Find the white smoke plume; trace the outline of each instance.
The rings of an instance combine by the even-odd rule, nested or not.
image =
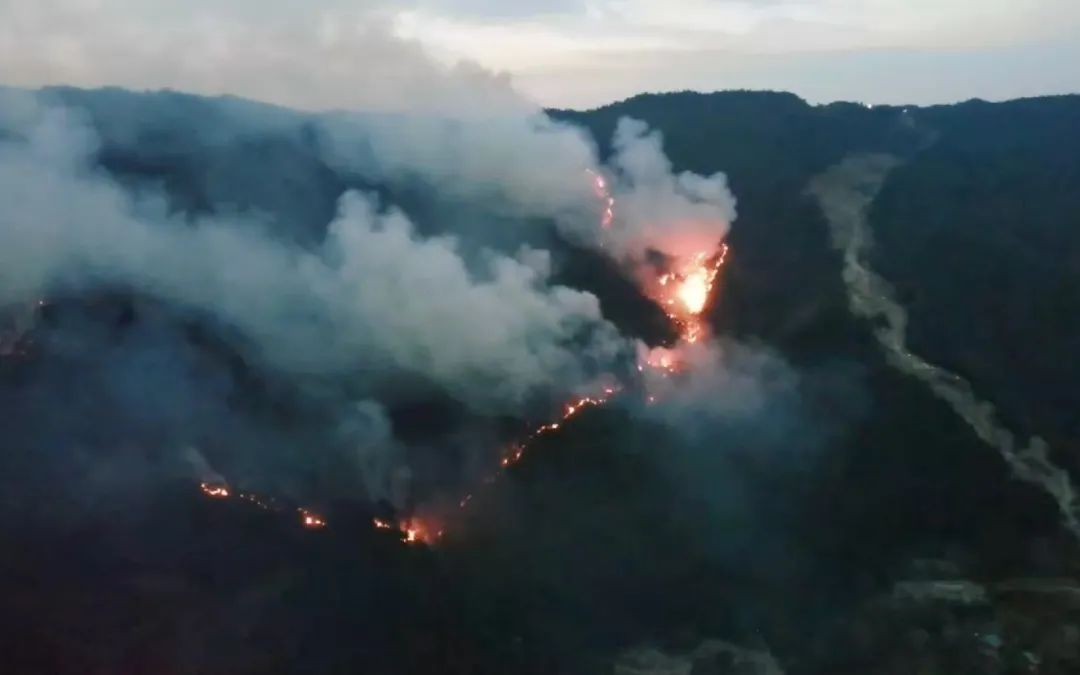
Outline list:
[[[538,109],[519,115],[492,114],[481,110],[453,117],[340,115],[324,118],[322,128],[331,140],[326,151],[331,165],[372,178],[393,181],[421,180],[448,196],[486,202],[519,217],[550,217],[567,238],[596,248],[624,263],[639,264],[650,250],[676,259],[717,250],[736,216],[735,201],[722,172],[706,177],[686,171],[676,174],[663,149],[662,135],[639,120],[622,118],[616,128],[609,168],[602,168],[594,142],[580,129],[550,119]],[[588,172],[599,169],[606,178],[611,195],[616,199],[616,220],[609,229],[598,228],[604,204],[596,198]]]
[[[483,201],[522,217],[550,216],[571,220],[584,230],[595,227],[595,203],[585,171],[598,163],[594,144],[581,129],[551,120],[537,108],[514,114],[479,109],[442,115],[416,114],[381,116],[366,114],[337,114],[323,117],[321,127],[329,139],[325,152],[331,166],[360,173],[366,177],[396,183],[419,179],[447,197]]]
[[[728,340],[714,340],[690,344],[680,344],[678,350],[678,366],[675,372],[654,368],[645,368],[642,373],[645,390],[648,394],[648,410],[652,416],[669,421],[674,427],[686,430],[713,428],[726,421],[754,419],[767,412],[772,425],[793,411],[789,410],[782,416],[777,409],[786,400],[789,405],[797,403],[798,376],[776,353]]]
[[[676,174],[663,150],[662,137],[658,131],[651,131],[644,122],[624,117],[618,123],[613,141],[614,152],[611,163],[616,178],[613,193],[616,199],[618,226],[604,231],[604,243],[625,260],[640,261],[651,250],[677,259],[695,255],[702,251],[715,252],[727,234],[736,215],[735,200],[728,187],[726,177],[722,172],[706,177],[686,171]]]
[[[191,223],[166,215],[160,201],[133,201],[125,191],[88,165],[94,135],[67,111],[47,108],[28,132],[26,142],[8,142],[0,159],[0,241],[2,302],[13,302],[95,284],[110,284],[136,289],[210,315],[241,332],[271,366],[295,373],[325,375],[353,370],[385,375],[400,372],[420,373],[468,403],[495,413],[514,410],[539,389],[580,384],[591,376],[582,359],[610,364],[622,346],[614,329],[602,319],[596,299],[590,294],[561,287],[548,287],[535,266],[492,253],[484,277],[473,275],[459,255],[454,238],[419,239],[403,212],[380,209],[371,198],[357,193],[344,194],[323,246],[313,253],[269,237],[251,220],[210,218]]]
[[[343,416],[339,432],[347,446],[346,464],[362,481],[368,495],[379,496],[400,507],[407,500],[410,473],[402,447],[394,437],[392,425],[383,407],[375,401],[365,400],[351,405],[349,411]],[[347,479],[344,484],[345,497],[350,486]]]
[[[521,415],[530,405],[570,391],[591,393],[631,360],[634,345],[605,320],[594,295],[548,282],[558,263],[529,234],[553,226],[562,236],[605,253],[640,278],[646,257],[655,252],[674,258],[717,248],[736,213],[723,175],[674,174],[658,135],[632,119],[619,123],[608,168],[587,134],[528,105],[491,106],[482,95],[437,108],[419,104],[408,113],[335,113],[311,115],[232,99],[213,100],[110,92],[5,92],[0,109],[0,306],[101,288],[131,289],[221,324],[241,340],[246,360],[300,381],[346,381],[350,400],[334,402],[342,444],[356,451],[342,460],[357,471],[368,493],[402,503],[409,465],[378,399],[432,387],[480,415]],[[304,166],[237,164],[227,154],[230,144],[261,143],[284,139],[316,155],[347,186],[314,242],[301,244],[275,230],[274,213],[238,207],[233,187],[258,195],[278,188],[261,177],[271,170],[288,185],[309,180]],[[183,157],[211,187],[209,212],[189,211],[153,184],[121,184],[98,164],[98,155],[110,152],[170,164]],[[367,192],[347,189],[353,176],[362,184],[431,195],[436,203],[463,202],[476,222],[422,223],[440,236],[422,236],[406,213]],[[607,176],[619,205],[612,229],[600,228],[603,205],[593,192],[589,170]]]

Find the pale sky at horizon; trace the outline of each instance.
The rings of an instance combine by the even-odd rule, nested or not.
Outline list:
[[[502,2],[498,0],[231,0],[0,0],[0,84],[29,87],[51,84],[86,86],[117,85],[137,89],[169,88],[207,94],[227,93],[308,109],[409,107],[413,102],[435,107],[478,98],[475,92],[512,88],[544,106],[592,107],[645,91],[747,89],[787,89],[813,102],[851,100],[872,103],[942,103],[977,97],[995,100],[1034,95],[1080,92],[1080,3],[1063,0],[569,0]]]

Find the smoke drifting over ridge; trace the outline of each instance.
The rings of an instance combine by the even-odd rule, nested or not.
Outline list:
[[[332,115],[319,128],[329,141],[325,149],[330,165],[358,173],[368,179],[401,184],[417,179],[448,197],[482,202],[495,213],[521,218],[552,218],[562,234],[573,241],[598,249],[622,263],[641,264],[650,251],[675,258],[718,249],[736,216],[735,202],[723,173],[705,177],[689,172],[675,173],[663,150],[661,135],[639,120],[622,119],[615,132],[612,156],[600,176],[618,206],[619,227],[598,227],[604,206],[582,175],[601,166],[595,145],[582,129],[554,121],[538,110],[512,115],[471,112],[455,118],[412,115],[398,116]]]
[[[355,491],[401,504],[407,491],[410,452],[396,436],[390,407],[435,394],[462,405],[474,419],[527,415],[571,394],[590,394],[632,372],[637,344],[604,319],[594,294],[550,283],[552,254],[535,245],[537,231],[552,227],[564,237],[612,258],[642,280],[657,254],[671,261],[719,246],[735,213],[723,176],[673,175],[659,136],[633,120],[620,123],[608,168],[602,167],[593,143],[583,132],[530,109],[493,113],[457,110],[445,115],[345,113],[307,115],[230,99],[211,101],[178,96],[55,90],[33,93],[7,91],[2,100],[0,305],[17,307],[40,299],[119,290],[166,304],[181,322],[209,322],[255,371],[291,384],[318,414],[301,428],[283,432],[259,428],[265,421],[221,422],[234,416],[230,393],[239,385],[230,374],[216,386],[227,393],[204,398],[215,413],[169,443],[197,447],[222,428],[244,448],[279,446],[280,451],[251,449],[242,460],[221,469],[222,451],[206,452],[213,470],[274,482],[276,469],[259,466],[258,453],[278,454],[274,466],[288,465],[286,445],[306,445],[302,460],[321,494]],[[275,209],[274,180],[304,187],[310,167],[280,163],[238,166],[226,155],[235,144],[257,149],[281,143],[313,154],[317,169],[332,176],[335,203],[327,222],[303,212],[321,228],[303,238],[281,225],[293,216]],[[186,166],[209,182],[210,202],[192,210],[176,200],[177,187],[142,171],[165,164]],[[436,206],[465,204],[453,219],[417,224],[395,202],[395,194],[420,190]],[[586,171],[603,175],[619,205],[617,228],[600,228],[601,210]],[[167,342],[160,359],[202,372],[170,351],[182,348]],[[136,169],[109,173],[102,164],[120,155]],[[139,397],[128,397],[130,418],[140,415]],[[168,377],[154,395],[171,396]],[[137,372],[135,362],[117,367],[117,372]],[[324,445],[333,460],[315,460]]]
[[[595,297],[561,287],[547,288],[536,267],[492,253],[486,278],[475,278],[465,267],[453,238],[417,239],[406,216],[397,210],[381,210],[372,198],[352,191],[343,195],[322,249],[316,252],[303,251],[260,232],[257,220],[208,218],[188,223],[166,214],[158,201],[133,201],[120,188],[87,166],[92,133],[72,121],[70,113],[49,110],[29,132],[27,143],[9,146],[1,167],[7,210],[3,230],[5,302],[16,302],[97,284],[130,287],[216,317],[252,340],[259,356],[277,368],[301,374],[324,374],[365,367],[360,363],[388,364],[421,372],[478,406],[520,405],[530,389],[547,384],[585,379],[578,352],[610,361],[617,349],[613,328],[603,323]],[[567,346],[578,337],[585,339],[581,349]]]
[[[660,132],[652,131],[641,121],[623,118],[616,127],[613,145],[614,151],[611,161],[617,176],[615,193],[620,209],[620,228],[605,231],[605,241],[623,258],[639,263],[650,250],[675,258],[692,256],[702,251],[717,252],[736,214],[734,198],[728,189],[726,175],[719,173],[705,177],[686,171],[676,174],[664,153]]]

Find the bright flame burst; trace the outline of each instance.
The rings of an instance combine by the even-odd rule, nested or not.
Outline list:
[[[718,255],[714,250],[703,250],[686,260],[676,262],[673,271],[661,275],[657,280],[659,288],[654,288],[653,296],[664,308],[669,317],[680,327],[680,336],[683,341],[693,344],[705,334],[704,325],[700,318],[711,295],[720,268],[724,263],[728,250],[727,244],[721,244]],[[614,223],[616,202],[603,175],[591,169],[586,169],[592,180],[594,193],[601,202],[604,210],[601,219],[601,228],[607,231]]]
[[[707,301],[709,290],[708,271],[701,268],[695,270],[688,275],[677,292],[677,297],[687,311],[693,314],[699,314]]]
[[[684,262],[675,264],[675,271],[665,273],[658,277],[655,286],[651,289],[647,289],[660,304],[670,319],[679,327],[680,341],[692,344],[696,343],[707,333],[706,326],[701,316],[712,293],[719,272],[725,261],[729,249],[726,244],[721,244],[719,252],[713,255],[705,251],[699,252]]]

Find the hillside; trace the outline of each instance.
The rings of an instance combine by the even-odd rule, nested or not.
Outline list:
[[[29,356],[0,363],[0,404],[4,408],[5,551],[0,589],[19,612],[0,644],[24,672],[600,673],[641,645],[696,661],[693,674],[739,672],[718,639],[768,653],[789,673],[983,672],[1020,673],[1037,656],[1046,673],[1067,673],[1080,662],[1076,606],[1076,546],[1059,506],[1040,482],[1027,480],[940,394],[892,362],[880,339],[885,321],[854,312],[847,254],[816,182],[840,175],[873,239],[863,253],[907,313],[907,349],[966,381],[1017,437],[1044,436],[1054,461],[1080,476],[1076,351],[1080,343],[1080,204],[1074,187],[1080,175],[1080,97],[919,107],[812,106],[791,94],[754,92],[641,95],[594,111],[549,111],[552,118],[585,128],[607,159],[619,118],[639,118],[659,132],[675,172],[725,173],[737,203],[728,256],[706,311],[722,350],[759,359],[770,396],[757,415],[675,430],[630,406],[590,410],[547,437],[476,500],[444,545],[415,547],[368,525],[391,506],[360,496],[344,460],[312,449],[342,445],[334,403],[353,389],[386,398],[388,422],[409,455],[417,502],[456,494],[491,448],[525,429],[525,419],[470,409],[451,388],[395,372],[369,389],[319,373],[289,378],[270,368],[240,329],[146,291],[122,288],[51,298],[27,338]],[[330,162],[323,118],[244,101],[162,93],[60,89],[46,93],[83,115],[99,137],[91,168],[184,223],[217,214],[261,213],[260,225],[307,252],[323,242],[346,190],[367,190],[404,211],[424,236],[458,235],[467,265],[528,245],[552,250],[553,281],[591,292],[619,331],[657,345],[675,334],[665,314],[610,259],[562,234],[547,217],[522,216],[505,207],[503,194],[439,192],[423,176],[375,180],[364,167]],[[235,503],[207,502],[164,448],[198,443],[215,468],[295,499],[318,499],[332,526],[318,533]],[[896,164],[875,183],[865,176],[829,173],[851,158],[886,155]],[[318,323],[300,307],[290,320]],[[175,380],[199,384],[173,392]]]

